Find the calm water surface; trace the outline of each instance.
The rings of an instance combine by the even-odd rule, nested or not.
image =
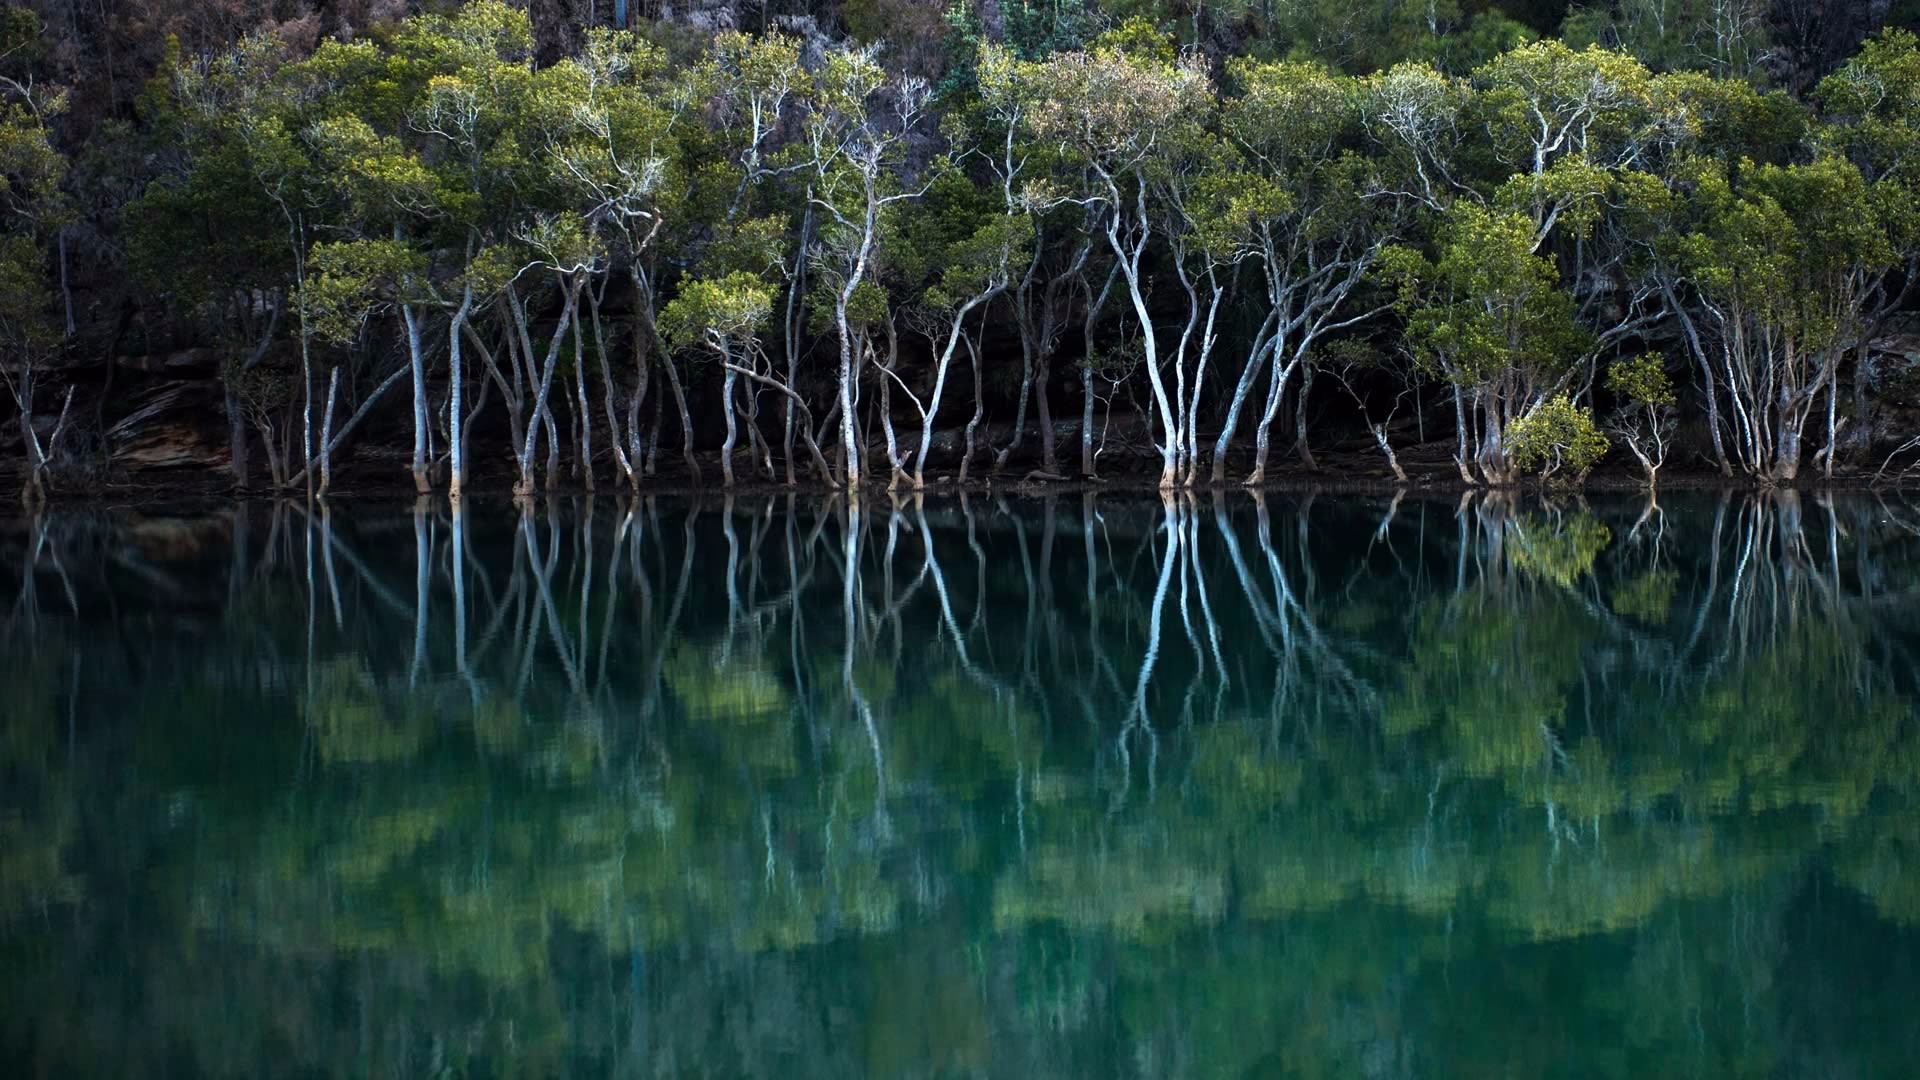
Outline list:
[[[1526,500],[1008,498],[860,506],[787,498],[511,506],[249,507],[207,516],[63,512],[0,532],[0,1073],[9,1076],[859,1076],[1156,1077],[1913,1076],[1920,1058],[1920,507],[1875,499],[1773,499],[1737,494],[1553,505]]]

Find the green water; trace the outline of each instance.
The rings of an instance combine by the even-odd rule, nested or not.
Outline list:
[[[60,512],[0,533],[0,1076],[1788,1076],[1913,1076],[1920,1064],[1920,507],[1895,501],[1714,495],[1553,506],[1529,500],[982,498],[901,506],[764,499],[468,507],[250,507],[212,515]]]

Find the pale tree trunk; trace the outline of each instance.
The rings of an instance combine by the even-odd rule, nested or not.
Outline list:
[[[1702,375],[1702,389],[1706,400],[1710,437],[1717,465],[1724,479],[1732,477],[1732,467],[1724,448],[1719,409],[1719,395],[1713,366],[1700,340],[1697,327],[1691,315],[1681,303],[1671,283],[1662,278],[1662,290],[1669,307],[1679,320],[1690,352],[1694,357]]]
[[[331,453],[333,437],[333,422],[340,370],[337,364],[330,370],[328,391],[319,446],[319,467],[320,477],[316,495],[324,497],[331,488]]]
[[[1295,450],[1302,464],[1308,471],[1318,471],[1318,466],[1310,448],[1307,418],[1307,411],[1313,379],[1313,365],[1304,365],[1302,369],[1300,387],[1295,399]]]
[[[27,474],[22,492],[23,503],[36,507],[45,501],[47,473],[67,421],[75,387],[68,386],[56,424],[43,447],[33,423],[33,371],[28,365],[22,372],[15,394],[20,413],[20,421],[29,459]]]
[[[544,481],[544,487],[549,492],[557,491],[560,471],[562,441],[559,435],[558,426],[553,407],[549,404],[544,410],[547,435],[546,465]],[[563,395],[562,400],[567,400]]]
[[[524,427],[516,432],[518,439],[514,448],[517,476],[513,491],[516,497],[531,496],[535,487],[534,454],[541,432],[545,412],[544,395],[540,393],[541,376],[538,356],[532,343],[530,326],[524,305],[509,284],[506,294],[518,342],[511,355],[516,386],[521,396],[532,401],[532,407],[525,417]]]
[[[1385,423],[1370,423],[1369,427],[1377,446],[1385,458],[1397,482],[1401,484],[1408,484],[1408,477],[1400,464],[1387,436],[1387,431]]]
[[[904,466],[905,460],[898,440],[891,407],[891,389],[898,361],[898,338],[893,316],[890,312],[886,328],[888,340],[888,354],[884,367],[875,360],[875,366],[880,368],[882,377],[878,380],[880,393],[879,410],[889,468],[887,489],[890,493],[897,492],[901,483],[907,479]],[[861,355],[871,357],[871,340],[863,334]],[[923,430],[929,420],[922,409]],[[914,395],[903,387],[911,400]],[[916,410],[920,406],[915,399]]]
[[[678,413],[683,439],[682,453],[692,481],[697,484],[700,480],[700,470],[695,453],[693,429],[683,384],[671,356],[663,356],[663,364]]]
[[[775,477],[771,448],[760,428],[760,398],[758,389],[752,384],[742,388],[745,396],[744,418],[749,441],[750,455],[756,455],[759,470],[766,481],[772,482]]]
[[[1090,365],[1082,369],[1082,388],[1083,394],[1080,439],[1080,470],[1083,477],[1091,479],[1097,477],[1093,431],[1095,412],[1095,392],[1094,387],[1095,373]]]
[[[844,459],[842,479],[847,490],[854,492],[860,488],[865,440],[859,435],[856,411],[859,377],[865,354],[856,356],[856,344],[850,327],[849,310],[854,295],[866,273],[879,227],[878,214],[882,202],[875,189],[873,175],[864,176],[866,204],[859,233],[860,239],[848,274],[835,295],[835,324],[839,347],[837,379],[840,414],[841,451]]]
[[[1172,251],[1175,274],[1188,300],[1189,310],[1187,319],[1173,355],[1174,379],[1174,427],[1171,433],[1174,449],[1174,466],[1179,486],[1185,486],[1190,413],[1193,403],[1189,393],[1187,366],[1188,350],[1200,321],[1200,304],[1198,294],[1186,269],[1184,249],[1176,243]]]
[[[1838,450],[1837,440],[1840,425],[1836,422],[1839,385],[1836,366],[1835,376],[1829,382],[1826,416],[1827,442],[1824,451],[1823,476],[1830,481],[1833,477],[1835,460]]]
[[[1471,486],[1478,482],[1471,471],[1469,446],[1470,432],[1464,405],[1462,388],[1456,383],[1452,388],[1452,397],[1454,408],[1456,432],[1456,449],[1455,462],[1463,482]]]
[[[811,414],[804,400],[792,389],[773,377],[736,364],[728,363],[728,371],[778,392],[796,409],[797,435],[807,450],[819,475],[823,477],[830,477],[831,471],[815,436]],[[774,476],[769,459],[766,475],[770,481]],[[754,431],[750,421],[749,432]],[[761,445],[766,447],[763,439]]]
[[[722,412],[724,419],[724,436],[721,448],[721,465],[724,486],[732,488],[735,482],[733,462],[737,438],[737,420],[734,405],[736,374],[728,350],[723,346],[717,346],[723,362]]]
[[[936,418],[943,399],[944,390],[952,359],[961,338],[966,336],[964,326],[974,309],[990,302],[997,289],[969,299],[955,313],[950,324],[946,342],[936,361],[936,374],[928,405],[923,413],[921,434],[913,466],[912,483],[916,489],[924,487],[925,462],[929,453]],[[978,362],[973,365],[978,376]],[[979,395],[979,389],[976,385],[976,399]],[[971,339],[968,350],[972,352]]]
[[[311,348],[311,333],[308,328],[305,310],[305,299],[301,298],[300,339],[302,378],[302,463],[306,476],[307,497],[311,499],[313,495],[313,406]]]
[[[994,454],[993,469],[997,474],[1023,443],[1035,365],[1036,352],[1042,345],[1037,340],[1031,312],[1033,278],[1042,255],[1042,245],[1036,242],[1034,253],[1015,298],[1015,319],[1021,346],[1022,368],[1019,383],[1013,431],[1009,443]]]
[[[1200,400],[1215,341],[1216,316],[1225,293],[1211,267],[1207,275],[1211,292],[1210,300],[1199,344],[1199,353],[1186,406],[1183,486],[1192,487],[1196,482],[1199,464],[1199,424]]]
[[[1097,477],[1093,433],[1095,406],[1094,390],[1096,375],[1093,365],[1093,333],[1098,317],[1118,273],[1117,262],[1109,271],[1101,289],[1096,296],[1088,283],[1089,299],[1083,324],[1082,409],[1080,438],[1081,454],[1080,470],[1083,477],[1093,478]]]
[[[424,357],[418,311],[410,304],[402,304],[401,308],[408,343],[409,363],[413,392],[413,451],[410,469],[417,493],[426,494],[432,490],[427,470],[427,434],[429,426],[429,410]]]
[[[449,338],[449,498],[458,503],[464,487],[466,462],[465,457],[464,370],[462,359],[463,331],[472,308],[473,296],[472,284],[468,283],[463,287],[462,302],[450,321]]]
[[[1151,235],[1146,212],[1146,189],[1143,181],[1138,186],[1135,200],[1140,232],[1130,251],[1120,238],[1119,192],[1109,183],[1114,205],[1107,224],[1109,242],[1121,264],[1134,311],[1141,327],[1144,359],[1155,404],[1165,438],[1159,446],[1162,460],[1162,469],[1159,486],[1163,490],[1171,490],[1175,482],[1175,459],[1179,434],[1164,381],[1159,370],[1159,354],[1153,331],[1154,325],[1145,298],[1140,262]]]
[[[519,477],[514,489],[515,495],[523,497],[532,494],[535,483],[533,457],[542,425],[547,426],[549,439],[548,483],[553,484],[558,440],[551,409],[548,404],[551,385],[567,330],[578,302],[580,283],[576,281],[563,282],[564,309],[549,345],[545,359],[538,371],[528,373],[535,383],[533,413],[517,455]],[[520,326],[524,345],[527,339],[524,309],[509,290],[508,298],[514,309],[516,321]],[[529,363],[536,359],[529,353]]]
[[[962,335],[968,352],[973,381],[975,407],[964,433],[963,454],[958,472],[958,479],[963,485],[968,478],[969,468],[976,451],[977,432],[984,415],[983,377],[976,344],[972,338]]]
[[[785,311],[783,341],[786,363],[786,387],[797,392],[800,343],[804,327],[807,254],[811,243],[813,205],[809,199],[803,214]],[[789,397],[784,400],[782,443],[786,485],[792,487],[796,482],[794,463],[796,399]]]
[[[1268,396],[1255,435],[1255,466],[1244,483],[1250,486],[1261,484],[1265,478],[1271,443],[1271,430],[1285,395],[1286,388],[1299,365],[1306,346],[1302,343],[1294,348],[1282,365],[1280,353],[1281,343],[1277,340],[1274,345]]]
[[[595,351],[598,358],[602,382],[605,414],[609,430],[608,442],[617,467],[632,489],[637,487],[633,461],[623,440],[617,398],[616,386],[606,345],[606,337],[600,314],[600,295],[589,286],[587,293],[594,336]]]
[[[643,348],[636,346],[636,368],[633,390],[628,398],[626,422],[628,477],[633,493],[638,493],[649,449],[645,444],[641,431],[641,409],[650,388],[650,360]]]
[[[591,431],[592,419],[586,388],[584,343],[579,320],[579,310],[576,304],[573,319],[573,336],[575,348],[574,377],[574,420],[579,430],[578,453],[578,467],[585,490],[590,493],[595,490]],[[591,302],[593,296],[590,283],[586,291]]]
[[[501,389],[507,410],[509,423],[510,449],[517,459],[518,450],[525,437],[526,367],[531,363],[522,361],[521,339],[517,320],[509,318],[504,309],[499,316],[502,327],[502,338],[508,361],[508,373],[501,372],[494,356],[477,333],[469,333],[468,342],[481,356],[495,382]],[[513,298],[509,293],[507,309],[519,311]]]
[[[657,475],[662,423],[664,415],[664,396],[655,394],[653,411],[649,422],[646,443],[646,454],[643,474],[649,478]],[[663,361],[664,367],[671,361]]]
[[[853,350],[847,312],[853,288],[852,284],[837,295],[835,317],[839,338],[838,377],[838,391],[840,410],[840,429],[844,486],[850,491],[858,491],[861,477],[861,449],[856,440]]]
[[[1042,472],[1057,475],[1059,471],[1057,452],[1057,435],[1046,388],[1050,380],[1051,353],[1044,353],[1037,362],[1033,381],[1037,422],[1042,443]]]
[[[1212,479],[1215,484],[1225,483],[1227,458],[1236,433],[1241,413],[1262,368],[1262,361],[1275,343],[1272,328],[1277,320],[1277,311],[1270,311],[1254,340],[1241,374],[1235,385],[1213,450]]]
[[[891,399],[892,374],[890,369],[884,372],[878,384],[879,394],[878,410],[881,420],[885,450],[889,467],[887,489],[889,493],[897,492],[904,476],[904,463],[892,416]]]
[[[1800,465],[1802,436],[1797,424],[1784,422],[1784,418],[1776,433],[1775,460],[1769,477],[1773,482],[1784,485],[1791,485],[1796,481]]]

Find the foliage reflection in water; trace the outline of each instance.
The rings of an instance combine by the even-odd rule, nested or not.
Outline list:
[[[12,605],[0,631],[0,1061],[10,1075],[558,1074],[1156,1076],[1902,1075],[1920,1056],[1907,1004],[1920,989],[1919,511],[1874,500],[1717,495],[1558,506],[1521,500],[988,498],[858,506],[787,498],[307,511],[264,503],[205,518],[72,512],[12,524],[0,543]]]

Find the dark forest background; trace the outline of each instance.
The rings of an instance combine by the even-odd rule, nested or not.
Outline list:
[[[293,293],[256,280],[224,291],[208,282],[245,264],[258,243],[203,215],[206,243],[153,225],[156,192],[179,191],[211,149],[180,122],[179,73],[217,73],[248,41],[277,41],[276,65],[299,64],[327,42],[389,41],[410,18],[457,18],[456,5],[395,0],[31,0],[0,12],[1,208],[9,214],[0,348],[13,394],[0,403],[0,458],[31,488],[81,493],[153,476],[247,487],[312,485],[314,441],[334,373],[340,422],[365,420],[338,441],[340,465],[369,484],[406,483],[408,442],[425,443],[425,488],[446,485],[446,424],[420,435],[420,414],[448,410],[448,332],[426,336],[428,382],[410,427],[405,383],[355,416],[406,364],[406,302],[365,303],[356,335],[306,342],[315,353],[301,392]],[[956,146],[946,125],[977,107],[978,63],[987,44],[1033,66],[1091,48],[1141,49],[1114,36],[1141,26],[1231,88],[1235,62],[1318,64],[1339,77],[1361,77],[1412,62],[1487,91],[1474,73],[1505,51],[1545,39],[1622,51],[1657,76],[1694,71],[1801,104],[1815,129],[1829,120],[1819,88],[1886,30],[1920,26],[1920,0],[962,0],[766,1],[532,0],[519,4],[532,38],[522,64],[538,70],[587,53],[595,31],[626,27],[674,68],[698,65],[728,31],[798,42],[802,65],[870,43],[889,83],[923,79],[932,97],[894,180],[907,188],[934,147]],[[722,384],[723,364],[692,360],[706,325],[609,354],[604,418],[598,388],[554,391],[560,423],[547,420],[546,484],[710,479],[723,442],[769,481],[818,471],[779,424],[786,397],[810,398],[825,471],[844,482],[848,465],[828,426],[835,333],[817,310],[788,386]],[[1487,452],[1454,429],[1462,375],[1422,356],[1410,310],[1435,299],[1445,272],[1447,226],[1436,217],[1395,228],[1435,269],[1419,294],[1344,332],[1355,357],[1321,348],[1278,409],[1276,439],[1295,443],[1297,468],[1385,477],[1391,444],[1415,473],[1484,483],[1535,472],[1511,462],[1468,467]],[[1077,373],[1100,349],[1079,330],[1112,337],[1116,356],[1137,333],[1109,300],[1100,331],[1087,311],[1106,268],[1098,243],[1079,273],[1093,283],[1062,302],[1050,347],[1063,358],[1036,380],[1014,282],[984,304],[961,340],[933,455],[941,475],[979,439],[976,473],[1071,475],[1094,381]],[[1574,428],[1544,435],[1549,457],[1575,452],[1584,432],[1650,401],[1639,434],[1673,442],[1675,467],[1793,482],[1798,471],[1772,459],[1744,463],[1708,436],[1736,422],[1705,411],[1719,392],[1695,375],[1678,321],[1638,331],[1573,382]],[[1825,401],[1811,405],[1805,457],[1827,473],[1882,474],[1913,431],[1911,250],[1899,250],[1881,273],[1874,323],[1825,379]],[[856,382],[866,477],[902,476],[905,449],[884,460],[877,414],[911,444],[943,339],[914,320],[938,266],[916,283],[894,276],[858,344],[882,359]],[[1101,401],[1102,468],[1151,473],[1152,451],[1165,444],[1139,374],[1114,378]],[[1195,391],[1195,441],[1211,442],[1260,315],[1222,316],[1213,388]],[[565,284],[528,290],[531,368],[552,334],[563,384],[590,345],[582,318],[566,333]],[[686,283],[719,279],[712,230],[655,248],[649,284],[663,309]],[[509,482],[525,436],[503,410],[475,406],[471,480]],[[1170,340],[1188,320],[1168,233],[1146,256],[1157,337]],[[472,279],[471,269],[445,270],[445,236],[413,245],[436,289]],[[1665,356],[1651,392],[1608,365],[1647,351]],[[641,335],[634,303],[614,289],[606,307],[607,335]],[[1635,476],[1638,446],[1614,432],[1605,460]],[[798,217],[807,197],[787,189],[762,208]],[[1061,270],[1042,219],[1033,263]],[[1496,428],[1534,415],[1534,404],[1488,414]],[[487,381],[477,366],[465,376],[468,404]],[[1198,449],[1180,464],[1187,481],[1204,471]],[[1579,292],[1566,254],[1555,254],[1566,289]],[[1031,408],[1048,424],[1044,439],[1026,436]],[[737,148],[706,146],[713,161],[738,161]],[[969,348],[987,376],[971,380],[963,367]],[[1780,161],[1814,162],[1815,151],[1786,149]],[[777,354],[771,328],[750,345]],[[785,285],[771,281],[776,319]],[[979,188],[992,176],[961,167]]]

